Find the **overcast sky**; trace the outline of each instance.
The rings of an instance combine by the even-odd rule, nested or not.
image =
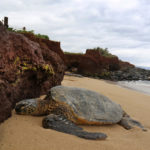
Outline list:
[[[47,34],[52,40],[61,41],[61,46],[64,51],[79,52],[85,52],[86,49],[91,48],[97,47],[108,48],[111,53],[118,55],[120,59],[127,61],[139,66],[150,66],[150,0],[0,0],[0,21],[5,16],[9,16],[9,25],[13,27],[18,29],[24,26],[29,30],[34,30],[36,33]]]

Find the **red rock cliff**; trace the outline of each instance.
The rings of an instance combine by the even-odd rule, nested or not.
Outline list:
[[[31,98],[41,96],[39,95],[44,94],[52,87],[58,85],[60,85],[64,75],[65,66],[64,63],[63,53],[60,47],[60,43],[47,40],[40,39],[30,35],[26,34],[25,36],[21,34],[16,33],[7,31],[0,22],[0,96],[1,94],[0,101],[0,122],[6,119],[11,114],[11,110],[14,106],[16,102],[26,98]]]
[[[119,60],[117,56],[110,55],[110,57],[103,56],[99,50],[88,49],[85,54],[66,53],[65,54],[65,62],[68,70],[73,71],[74,71],[77,73],[78,73],[89,76],[98,76],[96,77],[108,76],[110,71],[116,71],[121,69],[125,67],[134,67],[130,63],[124,62],[120,60]]]

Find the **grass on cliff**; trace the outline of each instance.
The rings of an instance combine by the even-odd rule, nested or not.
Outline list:
[[[35,35],[34,30],[29,31],[23,30],[17,30],[12,28],[8,28],[7,30],[13,32],[24,34],[25,33],[29,33],[34,35],[35,37],[43,39],[48,39],[49,41],[49,39],[48,35],[38,34],[40,33],[36,34]]]
[[[114,55],[113,55],[109,52],[107,48],[104,49],[99,47],[98,47],[91,49],[86,49],[88,50],[92,50],[90,51],[94,50],[99,51],[102,56],[107,57],[111,57],[109,58],[114,57],[118,57]],[[64,54],[78,55],[84,55],[84,53],[78,53],[68,52],[64,52]]]
[[[99,51],[102,56],[109,57],[118,57],[116,56],[111,54],[108,50],[108,48],[103,49],[105,48],[103,48],[97,47],[89,50],[94,50]]]
[[[64,52],[64,54],[68,54],[75,55],[85,55],[82,53],[78,53],[68,52]]]

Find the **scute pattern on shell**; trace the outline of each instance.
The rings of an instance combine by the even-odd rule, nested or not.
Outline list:
[[[88,121],[85,123],[89,122],[88,124],[97,124],[109,124],[116,123],[120,121],[123,115],[123,111],[120,105],[119,105],[114,102],[113,102],[108,98],[100,94],[93,91],[88,90],[80,88],[73,87],[57,86],[55,87],[53,87],[50,92],[53,100],[58,100],[56,101],[65,103],[71,107],[73,111],[79,119]]]

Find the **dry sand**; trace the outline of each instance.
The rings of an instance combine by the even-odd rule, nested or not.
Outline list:
[[[82,87],[99,92],[105,95],[114,101],[120,104],[128,114],[130,114],[133,118],[138,120],[143,123],[146,128],[148,128],[148,132],[143,132],[138,127],[128,131],[118,125],[92,126],[84,126],[85,130],[96,132],[105,132],[108,136],[107,140],[101,141],[95,141],[82,139],[74,136],[62,133],[48,129],[43,129],[41,123],[43,117],[23,116],[16,115],[13,110],[13,116],[9,119],[0,125],[0,150],[150,150],[150,96],[134,91],[127,89],[122,88],[114,84],[111,84],[102,80],[99,80],[87,78],[81,78],[65,76],[65,77],[62,83],[63,85],[70,86]]]

